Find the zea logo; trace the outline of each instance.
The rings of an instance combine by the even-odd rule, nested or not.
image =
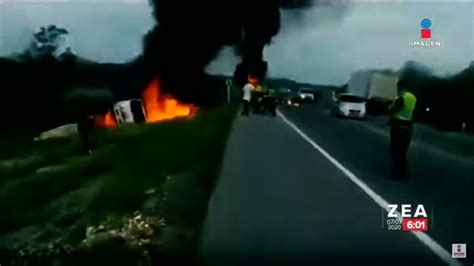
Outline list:
[[[466,244],[452,244],[452,258],[466,258]]]
[[[441,46],[441,42],[437,40],[432,40],[432,22],[429,18],[425,18],[423,19],[422,19],[420,24],[421,26],[420,34],[421,40],[416,41],[412,41],[411,44],[412,47],[439,47]]]
[[[428,215],[425,208],[423,204],[417,204],[415,209],[411,204],[404,204],[400,205],[396,204],[388,204],[388,212],[386,220],[384,216],[382,219],[386,221],[384,227],[389,230],[400,231],[428,231],[429,226],[428,225]],[[414,214],[412,216],[412,210],[414,210]]]

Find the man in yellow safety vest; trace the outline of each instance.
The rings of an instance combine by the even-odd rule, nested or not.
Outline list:
[[[414,94],[408,91],[406,81],[400,80],[398,83],[398,93],[399,95],[391,109],[390,128],[390,145],[392,165],[391,174],[392,178],[397,179],[406,178],[408,173],[408,165],[407,154],[413,132],[413,112],[415,108],[417,99]]]

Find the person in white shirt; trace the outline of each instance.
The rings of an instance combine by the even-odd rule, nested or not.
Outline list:
[[[256,79],[250,75],[249,74],[247,83],[243,88],[243,106],[242,115],[247,116],[249,115],[249,110],[251,98],[252,91],[256,90],[255,89]]]

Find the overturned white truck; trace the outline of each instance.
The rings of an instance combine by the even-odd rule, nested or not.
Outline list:
[[[128,123],[141,123],[146,121],[146,116],[144,108],[141,99],[134,99],[130,100],[116,102],[113,107],[114,116],[118,124],[120,125]]]
[[[100,121],[101,126],[109,126],[122,125],[132,123],[141,123],[146,122],[146,114],[143,107],[142,101],[139,99],[132,99],[130,100],[120,101],[115,103],[113,106],[113,114],[111,111],[112,118],[110,118],[114,121],[109,121],[113,124],[108,125],[104,118]],[[69,124],[63,125],[43,132],[33,139],[36,141],[41,141],[49,139],[59,138],[63,138],[80,133],[79,132],[78,124],[74,123],[75,124]]]

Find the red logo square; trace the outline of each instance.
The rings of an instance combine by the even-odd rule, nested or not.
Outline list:
[[[421,32],[421,38],[423,39],[427,39],[431,38],[431,30],[429,29],[422,29]]]

